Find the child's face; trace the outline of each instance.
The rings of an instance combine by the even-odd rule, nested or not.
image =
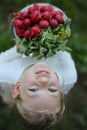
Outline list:
[[[20,89],[20,95],[23,101],[26,102],[30,105],[31,109],[39,111],[58,111],[58,107],[60,110],[60,88],[58,82],[58,78],[55,72],[53,72],[49,66],[44,62],[40,62],[35,64],[34,65],[26,70],[22,78]]]

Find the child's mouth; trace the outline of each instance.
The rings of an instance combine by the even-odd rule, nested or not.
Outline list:
[[[35,73],[36,74],[48,75],[51,74],[47,71],[45,70],[40,70]]]

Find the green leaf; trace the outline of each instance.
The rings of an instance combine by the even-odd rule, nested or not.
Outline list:
[[[52,44],[51,44],[47,42],[46,44],[49,49],[53,48],[52,47]]]
[[[32,57],[36,57],[40,54],[38,52],[33,52]]]
[[[69,17],[66,21],[65,25],[65,29],[66,37],[70,37],[71,35],[71,30],[70,25],[71,19]]]
[[[15,39],[17,38],[13,39],[14,40],[16,45],[21,43],[21,40],[19,38]]]
[[[16,50],[21,53],[25,53],[26,49],[27,50],[26,46],[22,45]]]
[[[71,35],[71,30],[69,26],[67,26],[65,31],[66,35],[66,37],[70,37]]]
[[[65,50],[71,52],[73,50],[71,48],[67,47],[65,47]]]
[[[23,45],[28,44],[27,40],[23,39],[21,41],[22,46]]]
[[[53,53],[51,49],[49,49],[48,54],[47,52],[46,58],[53,56]]]
[[[37,59],[39,60],[44,57],[42,55],[38,55]]]
[[[53,34],[59,31],[60,29],[60,28],[64,25],[60,24],[55,28],[53,30]]]
[[[62,51],[72,51],[72,49],[68,47],[65,46],[65,44],[60,44],[62,45],[59,45],[58,49]]]
[[[45,53],[47,49],[43,47],[40,47],[39,52],[40,55],[44,57],[44,53]]]

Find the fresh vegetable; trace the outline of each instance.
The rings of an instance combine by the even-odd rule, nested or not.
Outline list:
[[[29,18],[25,18],[27,19],[24,19],[24,26],[28,26],[26,27],[30,26],[31,22]]]
[[[50,22],[50,26],[53,27],[57,27],[58,25],[58,21],[55,19],[51,19]]]
[[[30,34],[31,36],[31,31],[30,30],[26,30],[24,33],[24,38],[27,40],[29,40]]]
[[[42,28],[48,28],[49,26],[49,22],[46,20],[42,20],[41,22],[40,20],[39,26]]]
[[[31,29],[31,36],[35,37],[39,35],[41,30],[39,26],[33,26]]]
[[[17,45],[21,44],[20,45],[17,51],[20,53],[23,53],[28,56],[31,54],[32,54],[32,57],[36,57],[39,59],[44,57],[45,58],[55,55],[58,50],[62,50],[62,51],[66,50],[70,50],[70,48],[66,47],[66,43],[67,39],[71,36],[71,32],[70,25],[71,19],[66,16],[65,16],[64,12],[59,9],[58,10],[53,7],[54,6],[48,5],[33,4],[32,6],[27,7],[27,11],[23,10],[16,12],[13,13],[13,20],[12,18],[14,32],[15,32],[18,37],[14,39]]]

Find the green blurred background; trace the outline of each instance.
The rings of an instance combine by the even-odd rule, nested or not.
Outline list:
[[[32,3],[41,2],[47,2],[55,5],[65,11],[65,12],[72,20],[71,26],[72,30],[72,36],[69,41],[69,46],[73,49],[72,54],[72,56],[75,61],[76,66],[78,74],[78,81],[75,86],[65,98],[66,109],[61,121],[51,130],[87,130],[87,0],[3,0],[1,1],[0,2],[0,52],[5,50],[9,48],[14,45],[13,41],[11,40],[13,37],[9,22],[8,18],[10,13],[14,12],[19,10],[28,4]],[[6,106],[1,102],[1,97],[0,100],[0,114],[2,109],[6,113],[2,116],[0,116],[0,130],[22,130],[22,128],[18,120],[13,112],[9,114],[5,114],[8,113],[5,109]]]

